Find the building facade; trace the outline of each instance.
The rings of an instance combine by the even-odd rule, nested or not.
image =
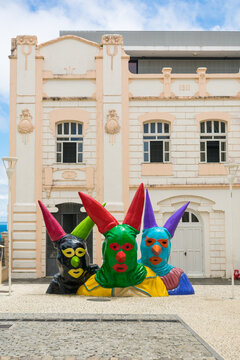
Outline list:
[[[142,182],[148,188],[158,224],[163,226],[165,219],[188,200],[190,204],[172,241],[171,263],[184,269],[189,276],[219,277],[229,277],[231,273],[232,253],[233,248],[235,268],[240,268],[240,243],[238,227],[240,220],[240,169],[236,174],[231,205],[229,198],[228,169],[225,165],[230,162],[240,163],[240,58],[240,32],[123,32],[118,33],[90,32],[61,32],[59,38],[38,45],[37,36],[18,36],[12,40],[10,91],[10,156],[18,157],[16,172],[12,180],[13,258],[12,277],[17,278],[34,278],[54,274],[55,254],[46,232],[37,200],[41,200],[69,233],[78,222],[86,216],[77,191],[84,191],[101,202],[106,201],[108,210],[121,222],[138,185]],[[101,236],[95,228],[88,242],[92,261],[101,264]]]

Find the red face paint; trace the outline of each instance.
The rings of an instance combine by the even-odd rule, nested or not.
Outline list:
[[[111,243],[109,246],[110,249],[114,251],[119,251],[121,247],[120,246],[118,243]]]
[[[133,245],[129,243],[126,243],[122,245],[122,249],[125,251],[130,251],[133,247]]]
[[[116,260],[120,263],[121,263],[125,262],[126,258],[126,256],[124,252],[123,251],[119,251],[116,255]]]
[[[157,256],[159,256],[161,252],[161,248],[160,245],[154,244],[156,245],[153,245],[152,249],[152,253]]]
[[[146,237],[145,242],[147,247],[148,247],[154,244],[157,240],[152,238]]]
[[[113,267],[113,269],[117,272],[125,272],[128,268],[129,267],[125,264],[115,264]]]
[[[149,258],[149,261],[154,265],[158,265],[161,261],[162,263],[162,259],[161,258],[156,256],[151,256],[153,257]]]
[[[168,246],[168,239],[159,239],[158,241],[161,245],[162,247],[167,248]]]

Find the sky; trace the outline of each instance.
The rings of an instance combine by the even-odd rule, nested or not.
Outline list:
[[[11,39],[19,35],[36,35],[38,39],[38,44],[58,37],[60,30],[138,30],[190,31],[192,30],[199,31],[207,30],[212,31],[240,31],[240,0],[118,0],[4,0],[0,0],[0,42],[1,46],[0,57],[0,158],[8,155],[9,102],[9,60]],[[0,159],[0,221],[7,217],[7,177]]]

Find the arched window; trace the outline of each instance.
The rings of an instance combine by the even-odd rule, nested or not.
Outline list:
[[[56,140],[57,138],[56,147],[56,161],[59,163],[81,163],[83,160],[83,128],[82,123],[67,121],[56,124]]]
[[[143,124],[143,134],[144,156],[144,162],[149,163],[165,163],[169,162],[170,158],[170,124],[166,122],[159,122],[155,121],[153,122],[147,122]]]
[[[186,223],[194,223],[199,222],[199,220],[196,215],[191,212],[185,212],[181,220],[181,222]]]
[[[200,162],[205,163],[219,163],[226,162],[226,123],[222,121],[212,120],[209,120],[200,122]]]

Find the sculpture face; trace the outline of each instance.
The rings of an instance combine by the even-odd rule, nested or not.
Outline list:
[[[166,222],[163,227],[159,227],[156,222],[151,202],[148,191],[146,191],[146,198],[144,220],[144,228],[142,236],[141,245],[141,259],[138,261],[149,267],[160,276],[164,276],[169,273],[173,266],[168,264],[171,248],[171,240],[173,237],[176,229],[189,203],[189,202],[184,205],[175,212]]]
[[[71,234],[67,234],[51,213],[48,210],[40,200],[39,205],[41,209],[48,234],[55,247],[57,250],[57,263],[60,274],[55,275],[47,291],[49,293],[76,293],[77,289],[86,279],[88,277],[97,271],[98,267],[89,264],[89,256],[86,245],[86,240],[94,225],[93,221],[88,216],[73,230]]]
[[[71,234],[68,234],[58,241],[55,245],[58,251],[57,256],[57,262],[59,270],[62,276],[66,279],[72,280],[79,279],[85,274],[89,265],[89,255],[86,246],[85,241]]]
[[[139,233],[144,202],[144,188],[142,183],[138,189],[133,199],[121,226],[118,221],[105,209],[95,200],[83,193],[79,193],[83,204],[88,214],[98,227],[99,231],[106,237],[102,247],[103,259],[103,263],[100,269],[95,276],[95,280],[103,287],[108,288],[133,286],[141,283],[146,276],[147,271],[145,267],[137,262],[137,250],[136,235]]]
[[[161,270],[165,268],[168,263],[169,258],[171,249],[171,238],[169,233],[162,227],[152,227],[154,228],[147,229],[143,231],[142,239],[140,248],[141,248],[142,259],[141,259],[143,263],[157,273],[161,273]]]
[[[132,272],[136,268],[137,264],[137,246],[135,238],[137,231],[127,225],[118,225],[107,232],[105,236],[105,241],[103,247],[103,255],[104,263],[110,273],[110,274],[123,273],[127,274]]]

